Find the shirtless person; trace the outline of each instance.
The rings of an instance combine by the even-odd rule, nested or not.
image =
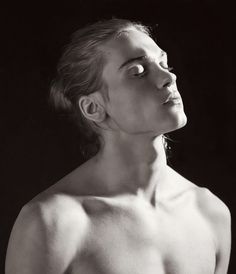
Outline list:
[[[56,105],[69,110],[91,133],[96,134],[100,144],[99,151],[90,159],[23,207],[13,228],[8,247],[6,263],[6,274],[169,274],[227,274],[230,251],[230,214],[227,206],[207,189],[198,187],[167,166],[163,135],[184,126],[186,119],[181,98],[176,85],[176,76],[168,69],[166,53],[151,39],[147,28],[139,24],[117,19],[113,19],[92,25],[77,31],[59,63],[57,78],[52,89],[52,97]]]

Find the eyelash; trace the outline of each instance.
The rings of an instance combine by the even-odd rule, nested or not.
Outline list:
[[[169,67],[164,67],[164,66],[162,67],[170,72],[173,71],[174,68],[172,67],[167,66]]]

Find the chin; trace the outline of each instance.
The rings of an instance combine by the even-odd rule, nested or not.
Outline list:
[[[173,117],[172,118],[169,124],[169,126],[165,133],[171,132],[179,129],[183,127],[187,124],[187,117],[184,112],[182,113],[180,114],[182,115],[176,115]]]
[[[176,129],[179,129],[183,127],[187,124],[187,117],[184,113],[184,115],[181,115],[183,116],[179,118],[177,122]]]
[[[183,111],[183,114],[178,117],[178,122],[177,120],[178,128],[180,128],[184,127],[187,123],[187,117],[185,113]]]

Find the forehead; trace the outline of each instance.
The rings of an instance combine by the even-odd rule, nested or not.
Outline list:
[[[161,56],[162,50],[154,41],[153,39],[146,34],[140,31],[132,28],[122,31],[120,35],[110,40],[103,46],[103,50],[105,57],[107,66],[111,65],[119,67],[123,63],[128,60],[134,58],[145,55],[155,59]]]

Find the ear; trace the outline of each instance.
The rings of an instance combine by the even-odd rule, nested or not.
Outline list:
[[[103,122],[106,116],[106,112],[104,107],[102,103],[101,104],[102,97],[98,95],[100,94],[94,93],[91,94],[86,96],[81,96],[78,103],[81,111],[85,118],[86,118],[91,121],[99,123],[99,122]]]

